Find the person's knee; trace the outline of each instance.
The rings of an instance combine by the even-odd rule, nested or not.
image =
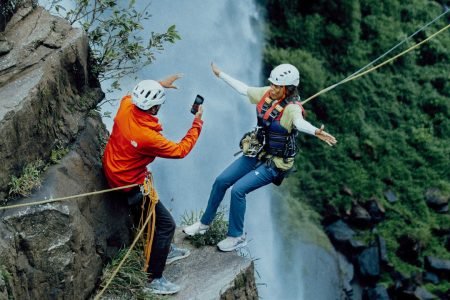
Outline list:
[[[244,186],[236,185],[234,185],[231,190],[230,192],[231,192],[232,199],[240,199],[244,198],[246,194],[246,190]]]
[[[167,224],[166,227],[168,232],[169,232],[173,235],[175,231],[176,227],[176,224],[173,218],[170,218],[170,219]]]
[[[214,188],[226,189],[230,186],[229,181],[225,176],[219,175],[215,180],[214,184]]]

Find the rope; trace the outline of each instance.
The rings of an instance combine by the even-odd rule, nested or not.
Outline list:
[[[340,82],[324,89],[311,96],[305,100],[301,102],[302,105],[306,104],[306,103],[320,95],[334,88],[339,85],[350,81],[360,77],[379,68],[384,65],[391,62],[401,56],[405,54],[418,47],[432,38],[444,31],[450,27],[450,23],[448,25],[441,29],[422,41],[414,45],[406,50],[391,58],[378,65],[375,66],[363,72],[351,77],[348,77]]]
[[[109,279],[100,292],[95,296],[94,300],[99,300],[111,283],[129,256],[131,252],[146,230],[147,230],[146,239],[148,241],[150,236],[150,242],[145,244],[144,247],[144,253],[146,256],[145,271],[148,267],[148,264],[150,257],[152,243],[154,234],[156,216],[155,218],[155,207],[159,199],[155,189],[154,188],[151,173],[145,180],[143,186],[143,199],[141,219],[139,223],[139,229],[138,233],[130,247]],[[151,201],[150,209],[146,210],[148,211],[147,218],[143,220],[145,206],[148,202],[147,200]],[[152,219],[152,223],[150,225],[150,219]],[[148,245],[151,248],[148,251]]]
[[[50,203],[59,201],[66,200],[83,197],[87,196],[100,194],[118,190],[120,190],[133,187],[138,186],[138,184],[130,184],[132,185],[128,185],[109,189],[98,191],[81,194],[63,197],[53,199],[45,200],[40,200],[38,201],[19,204],[6,206],[0,206],[0,210],[4,210],[9,209],[21,207],[38,205]]]
[[[359,73],[368,67],[372,65],[390,53],[404,43],[413,37],[417,34],[425,29],[438,20],[450,11],[448,7],[443,13],[428,23],[421,27],[412,34],[399,43],[383,54],[362,68],[352,74],[348,76],[344,80],[353,76]],[[343,80],[337,84],[338,86]]]
[[[149,197],[144,197],[144,200],[142,204],[141,216],[139,224],[139,228],[143,228],[146,227],[143,222],[145,213],[147,213],[147,218],[153,216],[151,224],[149,222],[147,225],[146,231],[143,239],[144,243],[144,255],[146,260],[145,262],[144,271],[147,270],[149,264],[153,242],[156,219],[155,208],[159,200],[159,198],[153,183],[153,178],[151,174],[146,179],[143,186],[144,191],[144,195]],[[145,201],[146,198],[149,201]],[[150,202],[150,205],[147,203]]]

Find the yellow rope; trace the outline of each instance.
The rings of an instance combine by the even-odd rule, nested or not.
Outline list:
[[[345,83],[360,77],[372,71],[373,71],[390,62],[418,47],[432,38],[450,27],[450,24],[449,24],[433,34],[424,40],[414,45],[406,50],[382,63],[367,70],[354,76],[348,78],[339,83],[328,87],[320,91],[301,102],[302,104],[303,105],[320,95],[336,87],[341,84]]]
[[[138,186],[138,184],[130,184],[132,185],[128,185],[109,189],[98,191],[81,194],[63,197],[46,200],[41,200],[33,202],[19,204],[6,206],[0,206],[0,210],[3,210],[15,208],[29,206],[45,204],[59,201],[72,199],[87,196],[100,194],[118,190],[120,190],[133,187]]]
[[[143,201],[141,213],[141,220],[139,226],[139,228],[147,227],[144,237],[144,255],[146,260],[144,268],[144,271],[146,271],[148,267],[150,259],[153,242],[156,219],[155,208],[159,200],[159,198],[153,183],[153,178],[151,174],[146,178],[143,186],[144,188],[144,193],[147,197],[148,201]],[[151,225],[149,221],[146,227],[143,223],[145,213],[147,214],[147,218],[153,215]]]

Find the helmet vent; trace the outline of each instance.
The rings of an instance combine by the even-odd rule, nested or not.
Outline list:
[[[144,98],[146,98],[150,95],[151,91],[149,90],[145,96]]]

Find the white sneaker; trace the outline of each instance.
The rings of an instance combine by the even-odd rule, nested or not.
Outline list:
[[[190,236],[194,236],[196,234],[200,234],[202,235],[206,233],[210,226],[202,224],[200,221],[198,221],[193,224],[184,228],[183,231],[186,234]]]
[[[226,252],[231,251],[238,249],[247,245],[246,237],[244,233],[242,236],[238,237],[232,237],[226,236],[228,237],[217,244],[219,250]]]

